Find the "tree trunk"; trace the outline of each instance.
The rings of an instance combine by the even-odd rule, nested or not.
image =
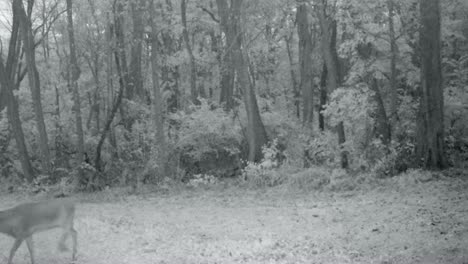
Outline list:
[[[266,131],[261,119],[254,88],[249,76],[249,70],[246,47],[244,45],[241,24],[241,16],[242,0],[237,0],[232,3],[231,10],[232,25],[237,33],[233,43],[229,43],[233,48],[233,61],[238,77],[238,82],[244,93],[244,101],[246,108],[248,122],[247,127],[247,138],[249,146],[249,151],[248,160],[254,162],[260,161],[262,157],[262,148],[267,142],[267,138]]]
[[[220,103],[223,104],[226,111],[232,110],[234,106],[234,67],[232,49],[231,43],[234,43],[235,34],[234,30],[232,13],[228,4],[226,0],[216,0],[219,15],[220,19],[220,27],[225,36],[225,43],[223,43],[223,52],[221,68],[221,79],[220,84],[221,90],[220,99]]]
[[[387,0],[388,10],[389,14],[388,19],[389,27],[390,49],[391,56],[390,67],[390,117],[389,119],[391,132],[395,127],[398,119],[397,106],[397,81],[396,62],[398,54],[396,40],[394,25],[394,0]]]
[[[198,104],[201,102],[198,100],[199,92],[196,85],[196,77],[197,75],[196,70],[195,59],[193,53],[192,48],[190,44],[188,31],[187,27],[186,10],[186,0],[181,0],[181,17],[183,29],[183,32],[182,32],[186,50],[189,56],[190,79],[190,88],[191,100],[194,104]]]
[[[122,66],[121,56],[126,54],[122,54],[121,46],[122,42],[114,49],[114,57],[119,79],[119,89],[116,100],[112,105],[112,109],[111,109],[100,138],[96,150],[95,162],[95,167],[98,172],[102,170],[101,161],[101,153],[103,144],[111,128],[111,125],[118,110],[121,104],[126,85],[125,81],[126,82],[124,70]],[[114,6],[114,12],[115,17],[114,32],[112,32],[118,43],[119,35],[123,33],[121,21],[122,20],[118,17],[122,14],[117,14],[116,10],[115,8],[120,9],[121,8],[120,3],[115,3],[120,6]],[[88,189],[96,182],[92,181],[88,182]]]
[[[28,74],[29,85],[31,90],[35,115],[36,124],[39,135],[39,146],[41,154],[41,162],[43,170],[47,173],[51,172],[51,162],[48,144],[48,139],[44,119],[42,107],[39,75],[37,70],[35,58],[35,47],[34,38],[31,26],[31,22],[25,11],[22,0],[13,0],[13,6],[20,18],[20,26],[24,44]]]
[[[440,5],[439,0],[419,0],[420,7],[421,25],[419,35],[420,35],[421,65],[421,85],[419,88],[420,100],[417,124],[417,140],[416,155],[418,159],[424,167],[434,169],[436,168],[441,169],[447,167],[447,161],[445,155],[444,130],[443,97],[441,66]]]
[[[322,39],[321,43],[324,60],[326,64],[328,77],[327,82],[328,92],[331,93],[341,85],[341,75],[337,53],[336,48],[336,21],[328,17],[326,13],[326,0],[321,0],[318,10],[318,16],[320,25],[322,32]],[[346,140],[345,136],[344,125],[342,121],[336,126],[338,137],[338,141],[340,145],[344,144]],[[348,168],[348,159],[346,151],[341,151],[341,168]]]
[[[7,107],[7,113],[10,124],[12,128],[12,132],[14,136],[23,172],[25,177],[28,182],[32,182],[34,178],[34,171],[30,161],[30,159],[26,145],[19,112],[19,108],[17,100],[13,93],[14,84],[7,71],[8,65],[5,67],[2,59],[0,55],[0,83],[4,92],[4,96],[6,97]],[[12,31],[17,33],[17,29],[13,29]],[[13,28],[15,28],[15,22],[13,22]]]
[[[292,35],[293,37],[292,31],[289,36],[285,38],[286,47],[287,51],[290,70],[291,80],[293,95],[293,102],[295,114],[297,118],[300,118],[300,106],[299,102],[300,94],[298,90],[295,67],[294,65],[292,52],[291,45]]]
[[[374,100],[377,106],[376,113],[376,137],[382,140],[385,145],[389,145],[391,138],[391,132],[390,125],[388,121],[387,115],[382,97],[378,84],[378,80],[376,78],[372,78],[370,82],[370,86],[374,93]]]
[[[156,22],[152,16],[151,18],[151,58],[152,76],[153,94],[154,120],[156,128],[155,142],[157,143],[155,145],[158,149],[157,154],[157,163],[159,166],[159,171],[160,175],[166,175],[166,159],[167,155],[166,146],[166,142],[164,134],[163,103],[161,92],[160,84],[159,75],[160,68],[158,62],[158,56],[157,51],[159,50],[158,46],[158,42],[157,35],[158,35]],[[150,6],[151,11],[155,10],[154,7],[153,1],[151,1]]]
[[[303,115],[302,120],[304,125],[311,126],[313,119],[313,92],[312,59],[312,36],[309,28],[307,3],[299,1],[297,10],[297,14],[296,19],[298,27],[299,45],[300,78],[300,85],[302,93],[303,103]]]
[[[84,161],[84,155],[85,151],[84,146],[84,135],[82,122],[81,109],[81,102],[77,80],[78,80],[80,75],[80,71],[77,60],[73,25],[72,0],[67,0],[67,9],[68,31],[69,37],[70,59],[70,67],[71,71],[69,75],[71,76],[70,82],[72,86],[73,95],[74,101],[74,111],[75,115],[76,129],[78,140],[77,144],[78,154],[79,155],[78,159],[80,163]]]
[[[142,101],[146,101],[145,98],[145,94],[143,88],[142,62],[143,42],[144,25],[143,22],[144,16],[145,0],[131,0],[131,4],[133,27],[133,40],[131,41],[130,62],[130,68],[129,81],[128,85],[129,93],[128,99],[133,99],[134,95],[137,95]]]
[[[320,82],[320,100],[319,121],[319,129],[322,131],[326,130],[325,129],[325,118],[322,112],[324,109],[325,111],[325,106],[327,103],[327,82],[328,74],[327,69],[325,61],[323,64]]]

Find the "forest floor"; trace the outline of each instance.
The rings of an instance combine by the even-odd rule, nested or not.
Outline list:
[[[75,226],[79,236],[78,257],[77,263],[112,264],[129,263],[135,264],[156,263],[460,263],[468,263],[468,180],[459,178],[446,178],[409,184],[404,181],[393,180],[393,184],[385,184],[370,191],[324,192],[313,192],[298,194],[285,188],[262,190],[243,190],[234,187],[212,190],[191,189],[175,192],[161,192],[143,196],[116,195],[103,199],[82,197],[78,204]],[[61,253],[55,248],[61,231],[55,230],[34,235],[36,258],[38,264],[69,263],[71,252]],[[0,239],[0,262],[4,264],[13,240],[2,235]],[[15,264],[30,263],[26,246],[22,244],[14,260]],[[0,208],[5,208],[19,202],[14,196],[1,196]]]

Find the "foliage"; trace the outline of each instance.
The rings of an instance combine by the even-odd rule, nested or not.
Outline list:
[[[172,116],[173,120],[181,124],[177,134],[178,138],[175,144],[175,151],[180,159],[182,168],[185,170],[189,177],[194,174],[212,173],[216,176],[232,176],[239,167],[240,163],[240,159],[242,135],[240,125],[235,121],[232,113],[227,113],[221,108],[205,100],[201,100],[201,104],[197,106],[193,106],[190,113],[186,113],[180,112]]]
[[[247,162],[247,166],[243,168],[241,177],[245,181],[252,187],[270,187],[278,185],[284,182],[285,178],[282,174],[278,169],[280,165],[280,161],[278,159],[280,152],[278,148],[278,143],[277,139],[274,139],[269,146],[265,146],[262,148],[263,158],[259,163]]]

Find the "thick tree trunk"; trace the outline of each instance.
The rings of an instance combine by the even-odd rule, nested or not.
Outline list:
[[[41,155],[41,159],[42,169],[47,173],[51,172],[51,162],[49,150],[47,133],[43,114],[41,98],[40,81],[35,59],[35,46],[33,32],[32,34],[31,22],[25,11],[22,0],[13,0],[13,9],[17,10],[20,20],[20,27],[24,44],[28,74],[28,78],[32,96],[35,115],[36,124],[39,135],[39,147]]]
[[[73,95],[74,103],[74,112],[75,116],[77,139],[78,137],[77,147],[79,156],[78,158],[80,162],[83,162],[85,157],[84,156],[85,151],[84,148],[84,135],[82,122],[81,109],[81,102],[77,80],[78,80],[80,74],[80,70],[78,64],[76,54],[75,39],[74,35],[72,5],[72,0],[67,0],[67,9],[68,31],[69,37],[70,59],[70,74],[71,78],[70,82],[72,86]]]
[[[191,100],[194,104],[198,104],[200,103],[198,99],[199,93],[196,83],[196,77],[197,75],[196,70],[195,59],[193,53],[192,48],[190,44],[189,35],[187,27],[186,10],[186,0],[181,0],[181,21],[182,19],[183,32],[182,32],[186,50],[189,56],[190,79],[190,84]]]
[[[328,17],[326,13],[326,0],[322,0],[318,8],[318,12],[319,21],[322,32],[322,39],[321,43],[323,56],[327,67],[327,73],[328,77],[327,80],[328,92],[331,93],[341,85],[341,75],[337,53],[336,48],[336,21]],[[339,144],[343,145],[346,140],[345,136],[344,125],[342,121],[336,127],[338,136],[338,140]],[[341,151],[341,168],[348,168],[348,159],[346,151]]]
[[[425,168],[444,168],[448,165],[445,155],[444,130],[443,99],[441,65],[440,4],[439,0],[419,0],[420,8],[421,24],[420,31],[421,69],[421,86],[419,87],[420,99],[417,127],[417,139],[416,156]]]
[[[299,46],[300,78],[300,85],[302,93],[303,103],[303,115],[302,120],[304,125],[311,126],[313,119],[313,92],[312,59],[312,36],[309,28],[308,13],[307,3],[305,2],[299,1],[297,11],[296,19],[298,27],[297,29],[299,38]]]

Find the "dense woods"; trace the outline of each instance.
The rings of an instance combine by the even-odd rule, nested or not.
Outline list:
[[[331,175],[352,179],[364,175],[371,178],[391,177],[409,169],[444,169],[451,167],[466,169],[468,162],[468,2],[463,0],[446,1],[442,5],[440,0],[261,0],[110,0],[102,1],[80,0],[3,0],[2,7],[0,74],[0,180],[16,186],[25,181],[40,186],[60,183],[76,190],[98,190],[106,186],[131,186],[136,189],[143,184],[159,184],[166,180],[209,183],[231,177],[260,186],[273,186],[294,180],[304,183],[330,182]]]

